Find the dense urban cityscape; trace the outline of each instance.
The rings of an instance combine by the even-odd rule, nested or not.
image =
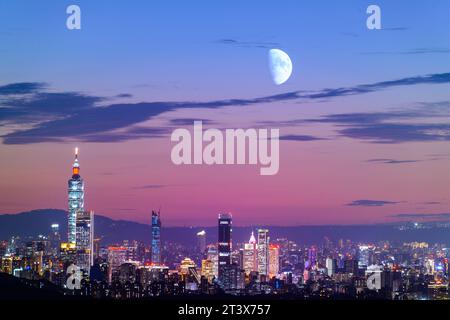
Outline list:
[[[218,216],[218,232],[217,243],[207,243],[206,230],[195,230],[196,244],[192,245],[172,242],[161,238],[163,216],[160,211],[153,210],[149,216],[152,233],[148,235],[151,246],[132,239],[124,239],[122,243],[103,243],[101,235],[95,234],[95,213],[84,208],[84,182],[80,175],[80,167],[76,148],[71,178],[68,182],[68,226],[67,242],[63,240],[59,225],[55,223],[34,238],[13,237],[0,242],[1,272],[17,278],[27,285],[40,288],[50,287],[62,295],[99,298],[132,299],[175,296],[231,296],[272,297],[278,299],[364,299],[409,300],[440,300],[449,299],[449,251],[445,244],[431,244],[424,242],[409,242],[395,245],[387,241],[372,243],[362,243],[344,239],[333,241],[325,237],[322,243],[310,246],[297,243],[286,238],[271,239],[269,228],[257,228],[250,234],[248,242],[240,243],[233,242],[232,231],[232,214],[221,212]]]

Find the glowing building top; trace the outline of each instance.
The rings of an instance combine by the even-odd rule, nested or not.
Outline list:
[[[249,242],[251,244],[256,244],[256,239],[254,235],[254,233],[252,230],[251,236]]]

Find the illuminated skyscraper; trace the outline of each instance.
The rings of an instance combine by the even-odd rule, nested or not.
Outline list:
[[[280,246],[276,244],[269,244],[269,269],[268,267],[269,277],[271,278],[278,275],[279,271],[279,256]]]
[[[111,283],[113,279],[117,277],[120,269],[120,266],[126,261],[127,249],[128,248],[122,247],[121,247],[112,246],[108,247],[108,282]]]
[[[209,245],[207,248],[207,260],[210,260],[213,264],[213,273],[216,278],[218,278],[218,253],[217,249],[215,245]]]
[[[269,259],[269,238],[268,234],[269,230],[265,229],[258,229],[258,271],[260,275],[262,275],[266,276],[270,273],[268,273]]]
[[[76,263],[85,274],[89,275],[90,268],[93,264],[93,260],[94,228],[94,211],[83,211],[81,210],[77,212],[76,221]]]
[[[152,231],[151,252],[151,260],[152,264],[157,265],[161,265],[161,241],[160,237],[161,231],[161,225],[160,212],[152,211],[151,225]]]
[[[68,203],[69,207],[68,214],[68,243],[76,243],[76,221],[77,211],[84,211],[84,184],[83,179],[79,176],[80,168],[78,158],[78,147],[75,150],[75,159],[73,164],[72,173],[72,178],[68,182]]]
[[[231,260],[232,238],[232,218],[231,214],[222,213],[224,214],[219,214],[218,223],[218,256],[219,267],[218,265],[219,280],[221,281],[223,280],[224,272],[227,267],[231,265]]]
[[[258,253],[257,248],[257,243],[253,233],[252,231],[251,236],[249,242],[244,244],[244,247],[242,261],[242,266],[246,274],[248,275],[253,271],[257,271],[257,257]]]
[[[329,277],[332,277],[336,272],[336,268],[337,264],[336,259],[334,259],[329,257],[326,259],[326,263],[327,273]]]
[[[204,255],[206,248],[206,234],[205,230],[203,230],[197,233],[197,244],[200,254]]]

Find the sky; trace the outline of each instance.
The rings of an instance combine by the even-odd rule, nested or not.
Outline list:
[[[148,1],[44,1],[4,0],[0,7],[0,215],[42,208],[67,209],[67,181],[70,177],[74,147],[80,147],[81,176],[85,179],[85,207],[112,218],[149,223],[151,210],[161,208],[163,223],[171,226],[216,225],[218,212],[231,212],[236,225],[294,225],[379,223],[447,217],[450,209],[450,27],[448,20],[450,4],[447,0],[421,1]],[[173,165],[170,156],[174,143],[170,141],[171,132],[179,127],[192,130],[193,120],[203,120],[205,128],[280,128],[280,170],[275,176],[260,176],[258,165]],[[275,48],[285,51],[292,59],[293,71],[289,81],[278,86],[273,83],[268,66],[268,51]],[[66,8],[74,3],[81,8],[81,30],[68,30]],[[381,30],[368,30],[366,8],[372,4],[381,7]]]

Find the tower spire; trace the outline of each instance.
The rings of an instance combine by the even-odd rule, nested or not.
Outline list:
[[[79,163],[78,158],[78,152],[79,150],[77,146],[75,149],[75,157],[72,169],[72,172],[73,176],[78,176],[80,171]]]

